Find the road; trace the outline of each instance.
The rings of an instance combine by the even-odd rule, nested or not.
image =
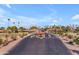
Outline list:
[[[18,44],[6,54],[4,55],[71,55],[71,54],[67,47],[65,47],[65,46],[59,38],[54,35],[53,35],[46,33],[45,36],[46,37],[41,39],[37,37],[34,35],[34,34],[25,38]]]

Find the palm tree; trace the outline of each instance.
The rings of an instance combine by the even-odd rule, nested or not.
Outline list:
[[[4,42],[4,46],[8,44],[8,31],[7,32],[5,36],[6,38],[5,42]],[[10,18],[8,18],[8,25],[7,28],[9,28],[9,21],[10,21]],[[7,30],[9,30],[7,29]]]
[[[39,28],[35,26],[31,26],[33,27],[30,27],[30,29],[37,29]]]
[[[10,18],[8,18],[8,28],[9,26]]]
[[[0,30],[5,30],[5,27],[0,27]]]
[[[8,18],[8,21],[10,21],[10,18]]]

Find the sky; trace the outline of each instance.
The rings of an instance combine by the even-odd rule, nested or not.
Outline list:
[[[21,26],[25,27],[36,26],[46,26],[55,25],[53,24],[58,25],[70,25],[75,24],[79,25],[79,4],[0,4],[0,27],[6,27],[15,25],[19,27]],[[7,20],[10,19],[10,21]],[[14,21],[15,23],[16,24],[13,23]]]

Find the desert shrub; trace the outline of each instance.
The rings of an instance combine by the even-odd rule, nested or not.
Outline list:
[[[65,32],[64,36],[68,36],[67,32],[66,34]]]
[[[23,36],[25,36],[29,33],[25,32],[24,31]]]
[[[3,39],[0,38],[0,45],[3,43]]]
[[[6,33],[5,38],[8,38],[10,36],[7,34]]]
[[[10,37],[14,40],[18,40],[16,38],[16,36],[12,36]]]
[[[74,36],[74,38],[77,38],[77,36]]]
[[[73,38],[73,35],[68,35],[68,38],[71,39]]]
[[[79,33],[76,34],[79,35]]]
[[[63,32],[61,31],[58,32],[59,35],[63,35]]]
[[[69,41],[68,44],[73,45],[73,41]]]
[[[6,40],[3,42],[3,46],[9,45],[7,44],[9,43],[8,40]]]
[[[11,38],[11,39],[16,40],[17,40],[17,36],[16,33],[12,33]]]
[[[79,36],[77,39],[76,37],[73,41],[77,44],[79,45]]]
[[[19,36],[22,38],[24,34],[23,33],[19,33]]]

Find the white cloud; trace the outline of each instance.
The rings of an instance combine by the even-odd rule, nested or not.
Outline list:
[[[59,21],[57,20],[52,20],[52,22],[57,23]]]
[[[72,24],[79,24],[79,22],[75,22]]]
[[[74,20],[79,20],[79,14],[78,14],[74,16],[71,18]]]
[[[0,18],[1,18],[5,17],[6,11],[4,9],[0,8]]]
[[[9,20],[12,22],[16,22],[16,19],[11,18],[13,19]]]
[[[0,14],[0,18],[3,18],[4,16]]]
[[[23,16],[17,16],[16,18],[20,21],[21,25],[28,26],[28,27],[31,26],[36,26],[34,25],[39,26],[41,26],[53,24],[57,24],[63,19],[59,18],[54,18],[50,17],[46,18],[48,17],[40,19],[36,18],[27,17]]]
[[[0,8],[0,14],[5,14],[6,12],[4,9]]]
[[[39,21],[35,18],[28,17],[22,16],[17,16],[17,19],[19,19],[20,23],[24,25],[31,26],[37,25]]]
[[[6,4],[7,7],[10,8],[11,8],[11,5],[10,4]]]
[[[0,22],[0,25],[4,25],[5,23],[4,22]]]
[[[36,26],[48,25],[53,24],[57,24],[63,19],[61,19],[56,16],[57,17],[53,16],[52,16],[54,12],[55,15],[56,11],[51,9],[52,13],[51,11],[51,15],[50,13],[49,15],[42,18],[41,19],[37,18],[30,17],[22,16],[14,16],[14,18],[11,18],[11,22],[15,22],[20,21],[22,27],[23,26],[29,26],[27,27],[32,26],[38,25]],[[3,9],[0,9],[0,13],[1,11],[0,15],[2,18],[4,14],[5,16],[7,13],[8,12]],[[10,8],[11,8],[10,4],[6,4],[7,7]],[[6,21],[8,20],[4,19],[6,23]],[[13,15],[12,13],[11,15]],[[17,24],[17,23],[16,22],[16,24]]]
[[[54,15],[58,12],[54,9],[50,8],[49,9],[48,7],[49,11],[51,11],[51,14]]]

